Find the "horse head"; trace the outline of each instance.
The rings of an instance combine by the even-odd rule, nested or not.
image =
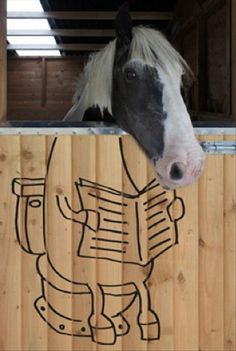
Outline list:
[[[191,71],[184,60],[161,33],[154,29],[142,27],[133,27],[127,4],[124,4],[118,12],[116,19],[116,39],[111,42],[100,52],[93,54],[85,68],[76,93],[73,106],[66,116],[66,120],[82,120],[86,112],[92,108],[97,110],[103,115],[108,113],[113,116],[119,126],[132,135],[154,165],[157,179],[163,187],[173,189],[190,184],[197,179],[203,167],[204,159],[204,153],[195,136],[190,117],[181,94],[181,88],[183,77],[187,75],[191,76]]]

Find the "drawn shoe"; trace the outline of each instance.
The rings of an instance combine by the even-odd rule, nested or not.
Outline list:
[[[97,343],[99,344],[106,345],[114,345],[116,341],[116,331],[114,326],[112,322],[107,316],[103,315],[96,316],[99,321],[99,324],[97,324],[95,315],[94,315],[90,318],[89,322],[91,329],[92,340]]]
[[[119,316],[112,317],[112,323],[113,321],[115,328],[117,337],[118,336],[120,336],[128,334],[129,330],[130,330],[130,326],[128,322],[122,315],[117,315]]]
[[[155,312],[151,310],[149,310],[146,316],[144,313],[139,315],[138,319],[138,323],[140,328],[141,334],[141,339],[144,340],[158,340],[160,337],[160,324],[159,319]]]

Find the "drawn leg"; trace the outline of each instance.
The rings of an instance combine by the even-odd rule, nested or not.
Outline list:
[[[92,340],[98,344],[107,345],[111,345],[115,344],[116,340],[116,335],[114,323],[112,321],[108,316],[104,314],[104,307],[105,303],[104,296],[104,292],[100,284],[96,284],[96,286],[93,292],[93,313],[89,319],[89,323],[91,328]]]
[[[160,324],[159,319],[156,313],[152,310],[151,305],[151,303],[150,294],[145,282],[142,282],[141,284],[137,286],[138,290],[139,297],[140,303],[140,312],[138,316],[138,324],[140,328],[141,334],[141,339],[144,340],[158,340],[160,337]]]

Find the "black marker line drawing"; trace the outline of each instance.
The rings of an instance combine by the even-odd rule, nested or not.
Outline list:
[[[135,300],[139,300],[139,311],[137,315],[137,324],[140,329],[141,340],[158,340],[160,336],[160,323],[157,313],[152,309],[150,293],[147,282],[152,273],[154,266],[154,261],[162,254],[178,243],[178,229],[177,222],[185,216],[185,209],[183,200],[173,190],[173,200],[169,200],[166,192],[154,179],[140,190],[131,175],[126,161],[121,138],[118,145],[124,170],[134,190],[132,194],[123,192],[114,188],[79,177],[73,182],[78,196],[78,209],[73,209],[68,196],[55,194],[55,205],[57,209],[57,215],[63,217],[63,221],[71,221],[82,228],[82,234],[74,253],[79,263],[89,259],[95,259],[115,267],[128,264],[133,276],[123,276],[122,283],[114,273],[113,281],[108,282],[106,277],[99,277],[100,281],[96,283],[89,281],[75,281],[62,274],[51,260],[48,248],[45,199],[47,184],[47,175],[50,167],[50,163],[56,148],[57,137],[51,147],[45,178],[32,179],[28,178],[15,178],[12,182],[12,192],[16,197],[16,209],[15,224],[17,239],[21,247],[25,252],[38,256],[36,266],[42,285],[42,295],[36,299],[34,306],[41,317],[56,333],[81,337],[89,337],[96,343],[110,345],[114,345],[118,337],[130,332],[130,323],[124,316],[124,312],[130,308]],[[74,305],[85,306],[79,316],[66,315],[62,310],[61,305],[68,303],[68,296],[72,296]],[[147,228],[145,241],[147,245],[142,245],[143,239],[139,223],[144,217]],[[174,203],[180,210],[180,214],[177,218],[173,218],[171,209]],[[86,204],[91,198],[96,200],[97,208],[89,208]],[[115,302],[122,297],[122,306],[117,310]],[[50,300],[50,295],[57,295],[57,304]],[[38,220],[32,229],[32,223],[37,216]],[[148,199],[148,193],[152,189],[152,196]],[[54,318],[48,318],[48,311]],[[142,268],[146,271],[145,279]]]

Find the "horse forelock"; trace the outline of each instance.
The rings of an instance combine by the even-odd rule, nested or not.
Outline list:
[[[192,76],[193,74],[186,62],[182,57],[176,50],[168,41],[162,33],[158,31],[148,27],[139,26],[133,28],[133,38],[131,43],[129,59],[138,59],[142,61],[146,65],[157,68],[158,71],[161,70],[167,74],[171,78],[181,82],[182,75],[186,74]]]
[[[94,106],[100,108],[101,112],[106,109],[112,115],[111,101],[112,95],[113,69],[116,50],[116,38],[100,51],[91,55],[88,62],[77,83],[76,91],[74,97],[74,102],[80,101],[84,111],[88,108]],[[185,73],[192,78],[192,73],[186,62],[181,56],[160,32],[151,28],[140,26],[133,28],[133,36],[130,47],[129,54],[129,60],[139,59],[144,63],[163,71],[175,81],[181,83],[181,78]]]

